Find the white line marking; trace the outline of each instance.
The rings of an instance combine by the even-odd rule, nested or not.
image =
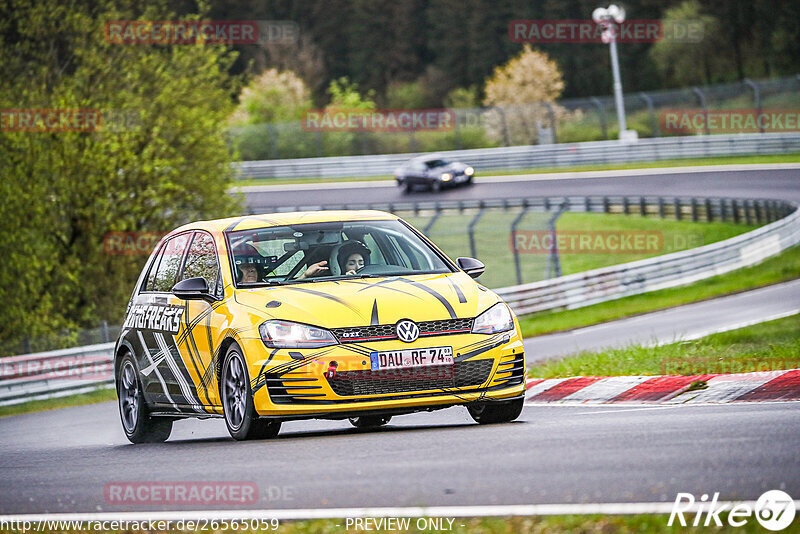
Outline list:
[[[651,406],[635,408],[615,409],[611,409],[599,410],[588,412],[580,412],[574,415],[590,415],[610,413],[618,413],[636,411],[659,410],[668,409],[677,407],[677,405],[667,405],[665,406]]]
[[[0,521],[28,521],[32,522],[53,521],[105,521],[112,520],[145,521],[211,520],[254,519],[300,520],[307,519],[340,519],[360,517],[487,517],[596,514],[609,515],[657,514],[670,514],[674,502],[634,502],[627,503],[548,504],[536,505],[498,505],[413,507],[289,509],[195,511],[161,511],[37,514],[0,515]],[[729,505],[729,509],[738,504],[746,504],[753,508],[757,501],[718,501],[718,506]],[[698,502],[683,511],[694,512],[707,503]],[[800,505],[800,500],[795,500],[795,505]]]

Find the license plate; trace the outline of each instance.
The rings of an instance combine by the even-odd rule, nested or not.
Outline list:
[[[436,365],[445,365],[454,363],[452,346],[436,347],[390,351],[374,352],[370,353],[371,365],[371,370],[377,370],[403,368],[422,367]]]

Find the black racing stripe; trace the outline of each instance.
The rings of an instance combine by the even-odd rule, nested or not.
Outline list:
[[[458,318],[452,306],[447,299],[440,294],[436,291],[428,287],[421,283],[411,280],[404,278],[398,278],[401,280],[409,284],[419,288],[425,291],[439,300],[446,309],[450,315],[453,320]]]
[[[492,343],[488,344],[485,346],[477,348],[471,351],[466,353],[462,353],[460,357],[459,357],[454,360],[459,362],[467,360],[484,353],[495,348],[504,344],[505,342],[502,336],[498,339]]]
[[[351,310],[358,315],[363,319],[363,315],[355,308],[341,299],[332,295],[319,291],[306,288],[291,286],[286,286],[281,289],[298,291],[328,299],[346,307]]]
[[[385,285],[396,281],[396,279],[388,279],[366,285],[367,286],[359,290],[359,292],[369,290],[367,289],[379,288],[397,292],[406,295],[422,300],[419,296],[397,288]]]
[[[206,370],[204,369],[202,373],[199,371],[202,366],[202,360],[199,353],[194,336],[190,334],[185,344],[196,373],[200,378],[200,384],[207,402],[206,406],[210,406],[211,402],[207,391],[208,385],[205,381]],[[189,383],[192,385],[194,381],[190,379]],[[200,367],[197,366],[199,360]]]
[[[466,297],[465,296],[458,285],[452,280],[452,276],[447,276],[446,278],[450,284],[451,284],[454,289],[456,293],[460,303],[466,303],[467,301]]]
[[[379,325],[378,307],[377,303],[377,299],[375,299],[374,302],[371,315],[371,320],[370,325]]]
[[[195,397],[188,399],[187,404],[196,405],[202,405],[202,403],[199,399],[197,388],[189,373],[176,341],[175,336],[162,334],[162,338],[164,341],[167,348],[170,352],[181,376],[188,387],[190,395],[191,393]]]

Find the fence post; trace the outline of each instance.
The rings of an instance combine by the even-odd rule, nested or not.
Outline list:
[[[557,220],[568,208],[566,199],[547,223],[551,238],[552,248],[548,253],[548,257],[545,276],[548,279],[554,277],[560,277],[562,273],[560,261],[560,253],[558,248],[558,244],[556,228]]]
[[[658,200],[658,209],[659,217],[663,219],[665,216],[665,212],[664,201],[663,197],[659,197]]]
[[[678,221],[682,220],[682,208],[680,198],[676,197],[675,197],[673,201],[676,221],[677,220]]]
[[[268,122],[267,127],[268,131],[270,140],[270,151],[272,159],[278,159],[279,155],[278,154],[277,133],[274,125]]]
[[[483,215],[485,211],[483,204],[483,201],[481,201],[479,207],[479,211],[475,216],[470,222],[468,226],[468,232],[470,248],[471,255],[473,258],[477,258],[476,244],[474,235],[475,227]]]
[[[706,222],[713,222],[713,207],[710,198],[706,198],[704,204],[705,202],[706,216]]]
[[[104,343],[106,343],[110,341],[110,337],[109,332],[108,325],[107,321],[103,320],[101,324],[102,339]]]
[[[647,210],[646,206],[645,197],[641,196],[639,200],[640,214],[640,216],[645,217],[647,214]]]
[[[708,113],[706,97],[702,90],[697,87],[693,87],[692,91],[697,97],[700,105],[703,111],[704,119],[704,132],[706,135],[710,134],[708,123]]]
[[[557,132],[555,115],[553,106],[550,102],[544,101],[543,103],[548,110],[548,116],[549,116],[552,133],[553,140],[553,144],[558,144],[557,136]]]
[[[760,88],[757,83],[748,78],[745,78],[741,81],[746,85],[753,91],[753,95],[754,107],[756,111],[756,117],[758,118],[761,113],[761,99]],[[764,134],[763,124],[759,120],[759,132]]]
[[[513,220],[511,227],[511,231],[512,249],[514,258],[516,279],[518,285],[522,285],[522,276],[519,255],[516,238],[516,230],[518,225],[527,213],[527,209],[523,208],[519,215]]]
[[[654,106],[652,98],[644,92],[639,93],[640,98],[644,101],[646,105],[650,116],[652,133],[653,137],[660,137],[661,133],[659,125],[657,118],[655,114]]]
[[[604,140],[608,140],[607,122],[604,108],[600,100],[596,97],[591,97],[590,100],[596,107]]]
[[[691,210],[692,222],[698,222],[698,218],[697,199],[693,197],[691,199]]]

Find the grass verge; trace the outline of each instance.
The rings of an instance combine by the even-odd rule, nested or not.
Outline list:
[[[0,417],[9,416],[75,406],[104,402],[117,399],[115,389],[111,388],[86,393],[42,400],[33,401],[20,404],[0,407]]]
[[[800,314],[789,317],[688,341],[653,347],[633,346],[599,352],[584,352],[577,355],[536,365],[529,370],[529,376],[540,378],[557,378],[575,376],[679,375],[691,375],[712,373],[737,373],[800,368]]]
[[[528,337],[587,326],[729,294],[743,291],[790,280],[800,278],[800,246],[795,246],[757,265],[710,278],[693,284],[646,293],[576,309],[550,312],[542,312],[519,317],[520,326],[524,337]]]
[[[612,164],[598,164],[562,167],[552,167],[521,169],[506,169],[484,170],[479,171],[478,176],[495,176],[525,174],[533,174],[611,170],[643,169],[648,168],[673,167],[707,165],[774,163],[791,163],[800,162],[800,152],[789,154],[741,156],[726,157],[674,159],[648,162],[639,162]],[[370,181],[395,179],[391,174],[367,177],[326,177],[242,179],[233,182],[231,187],[263,185],[278,185],[298,183],[317,183]]]

